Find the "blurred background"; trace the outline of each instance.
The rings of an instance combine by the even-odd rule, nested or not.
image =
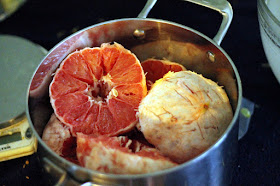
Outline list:
[[[239,142],[239,148],[238,165],[233,176],[232,185],[278,185],[280,182],[280,112],[280,86],[272,72],[267,60],[262,46],[259,28],[256,0],[229,0],[233,8],[234,14],[232,23],[221,45],[234,62],[240,74],[243,88],[243,96],[255,103],[255,109],[248,132]],[[0,21],[0,34],[6,34],[19,36],[29,40],[49,50],[66,37],[79,30],[98,23],[110,20],[125,18],[135,18],[140,13],[146,2],[145,0],[130,1],[131,0],[82,0],[78,1],[70,0],[67,1],[63,0],[58,1],[52,0],[27,0],[17,11]],[[147,17],[166,20],[182,24],[197,30],[211,38],[214,37],[220,25],[222,18],[218,12],[180,0],[159,0]],[[33,155],[3,162],[0,163],[0,185],[48,185],[48,178],[42,178],[43,172],[36,154]]]

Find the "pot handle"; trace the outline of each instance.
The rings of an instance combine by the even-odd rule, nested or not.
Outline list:
[[[55,165],[52,161],[45,157],[41,160],[43,160],[43,164],[46,171],[56,179],[55,182],[57,182],[53,185],[58,186],[93,186],[91,185],[98,186],[103,186],[101,185],[96,183],[90,182],[81,183],[77,181],[74,180],[74,178],[70,177],[69,173],[68,173],[64,170],[59,167],[60,166]]]
[[[216,35],[213,39],[218,45],[220,45],[231,23],[233,16],[233,11],[231,6],[229,2],[225,0],[185,0],[183,1],[188,1],[214,10],[219,12],[223,17],[223,19],[219,29]]]
[[[223,19],[219,29],[216,35],[213,39],[218,45],[220,45],[231,23],[233,16],[233,11],[231,6],[229,2],[225,0],[182,0],[194,3],[214,10],[219,12],[223,17]],[[138,18],[146,18],[148,14],[155,4],[157,0],[147,0],[147,2],[143,9],[138,16]]]
[[[157,1],[158,0],[147,0],[147,2],[142,10],[137,17],[138,18],[146,18],[149,13]]]
[[[74,177],[71,177],[71,172],[77,170],[77,167],[71,167],[67,169],[69,169],[69,173],[58,166],[56,164],[46,157],[45,156],[42,160],[45,171],[54,177],[56,179],[53,181],[57,182],[53,185],[58,186],[103,186],[105,185],[109,186],[114,186],[117,184],[111,183],[105,183],[103,180],[102,184],[96,183],[91,180],[91,181],[84,182],[76,181]],[[74,170],[71,170],[72,169]]]
[[[66,171],[62,169],[58,166],[53,163],[52,161],[45,157],[42,160],[44,168],[45,168],[46,172],[53,176],[54,177],[56,182],[55,185],[56,186],[63,186],[67,185],[76,186],[80,185],[79,183],[70,178]]]

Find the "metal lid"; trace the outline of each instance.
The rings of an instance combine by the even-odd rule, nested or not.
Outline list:
[[[13,120],[19,117],[24,114],[25,110],[25,102],[28,85],[31,78],[36,68],[47,53],[45,49],[25,39],[16,36],[6,35],[0,35],[0,128],[6,128],[3,126],[9,124]]]

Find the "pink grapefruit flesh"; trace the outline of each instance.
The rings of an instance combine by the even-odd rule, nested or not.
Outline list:
[[[167,73],[170,71],[175,72],[186,70],[185,67],[178,63],[173,62],[166,60],[152,59],[148,59],[142,62],[141,63],[142,67],[146,76],[146,82],[148,90],[152,87],[151,86],[155,83],[155,81],[161,78]]]
[[[49,88],[51,103],[55,113],[59,120],[69,126],[74,136],[78,132],[95,136],[104,135],[113,136],[132,130],[137,122],[136,111],[142,98],[147,94],[146,82],[144,73],[140,63],[136,56],[119,44],[115,43],[111,45],[105,42],[101,47],[87,48],[71,53],[61,64],[52,81]]]

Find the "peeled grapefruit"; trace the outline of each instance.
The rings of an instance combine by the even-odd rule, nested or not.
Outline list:
[[[70,128],[66,126],[58,120],[54,113],[52,115],[49,121],[44,129],[42,136],[42,139],[54,152],[63,157],[71,158],[76,156],[76,138],[71,135]]]
[[[163,77],[166,73],[170,71],[175,72],[186,70],[185,67],[178,63],[172,62],[168,60],[150,59],[148,59],[142,62],[141,63],[142,67],[146,76],[146,82],[148,90],[149,90],[155,81]]]
[[[91,136],[78,133],[77,136],[77,156],[80,163],[83,166],[90,169],[106,173],[123,174],[139,174],[153,172],[173,167],[177,165],[177,164],[171,161],[167,157],[162,156],[160,152],[154,148],[149,147],[144,145],[137,141],[131,140],[124,136],[117,137],[113,137],[101,136],[95,138]]]
[[[231,121],[233,116],[232,109],[225,91],[213,81],[195,73],[190,71],[182,71],[174,73],[172,72],[167,73],[164,77],[155,83],[147,96],[142,101],[139,107],[139,117],[140,129],[147,140],[163,153],[163,155],[167,156],[177,163],[182,163],[198,155],[212,145],[223,133]]]
[[[146,82],[144,73],[140,63],[137,57],[118,43],[111,44],[105,42],[101,47],[87,48],[72,53],[64,60],[55,74],[49,89],[51,103],[55,113],[59,120],[69,127],[74,135],[78,132],[95,135],[105,135],[112,136],[126,132],[132,129],[137,122],[136,111],[142,98],[147,94]]]

